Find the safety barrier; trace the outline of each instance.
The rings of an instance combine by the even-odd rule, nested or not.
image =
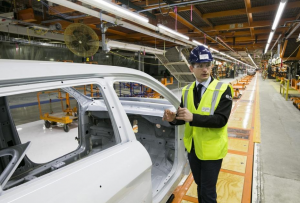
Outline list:
[[[288,100],[288,96],[289,84],[290,84],[289,80],[284,78],[280,83],[280,95],[281,93],[284,98],[285,96],[286,101]]]

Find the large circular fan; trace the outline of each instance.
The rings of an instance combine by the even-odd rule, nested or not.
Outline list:
[[[69,25],[66,29],[64,33],[64,39],[67,46],[73,53],[79,56],[85,57],[89,57],[95,54],[99,48],[99,40],[98,36],[94,31],[94,30],[87,26],[83,24],[78,23],[74,23],[74,24]]]

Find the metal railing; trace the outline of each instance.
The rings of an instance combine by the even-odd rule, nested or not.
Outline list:
[[[280,94],[282,94],[283,98],[284,96],[287,102],[288,99],[288,92],[289,90],[290,82],[289,80],[284,78],[285,79],[281,80],[280,85]]]

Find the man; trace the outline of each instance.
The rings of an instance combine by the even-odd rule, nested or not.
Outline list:
[[[185,124],[184,144],[188,152],[188,157],[194,179],[197,185],[198,199],[199,203],[217,203],[216,185],[223,158],[226,156],[228,143],[227,132],[227,122],[231,111],[233,90],[228,84],[224,84],[215,79],[210,76],[213,58],[209,50],[203,46],[198,46],[191,51],[190,58],[190,71],[194,73],[196,81],[189,85],[183,88],[180,107],[178,109],[177,114],[169,110],[165,110],[163,119],[174,125],[180,125]]]

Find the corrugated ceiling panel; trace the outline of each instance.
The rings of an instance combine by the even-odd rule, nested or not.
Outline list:
[[[297,48],[300,44],[300,42],[296,42],[296,39],[289,39],[287,45],[284,55],[284,57],[295,57],[297,55],[298,51],[297,49],[296,51]]]
[[[209,20],[215,25],[232,24],[239,23],[243,23],[248,22],[248,20],[247,15],[238,15],[234,16],[230,16],[224,17],[213,18]]]
[[[245,5],[244,0],[226,0],[224,1],[214,2],[198,5],[196,5],[196,8],[198,8],[202,14],[214,12],[224,11],[229,10],[241,9],[245,8]]]
[[[276,12],[277,11],[271,11],[267,12],[255,13],[252,14],[253,18],[253,21],[258,21],[273,20],[275,18]]]
[[[276,13],[278,11],[268,11],[270,12],[254,13],[252,14],[253,18],[253,21],[258,21],[273,20],[275,19]],[[282,15],[281,19],[288,18],[292,18],[296,17],[299,13],[300,12],[300,8],[293,8],[291,9],[285,9],[285,10]]]
[[[210,25],[207,25],[205,21],[203,21],[193,10],[192,23],[191,20],[191,15],[190,11],[186,11],[178,13],[186,20],[189,22],[190,22],[197,27],[206,27]]]
[[[164,16],[158,15],[160,16],[157,16],[158,23],[163,25],[172,29],[175,29],[175,19],[170,16]],[[187,28],[186,26],[182,24],[178,21],[177,22],[177,29]]]
[[[290,9],[285,9],[285,11],[283,13],[281,18],[291,18],[295,17],[299,14],[300,10],[300,8],[294,8]]]
[[[258,27],[253,29],[257,30],[270,29],[271,32],[271,27],[269,26],[267,27]]]
[[[269,5],[278,4],[280,3],[280,0],[251,0],[251,5],[252,7],[265,6]],[[300,0],[288,0],[288,2],[293,2],[298,1]]]
[[[279,4],[280,0],[251,0],[251,7],[265,6],[268,5]]]

